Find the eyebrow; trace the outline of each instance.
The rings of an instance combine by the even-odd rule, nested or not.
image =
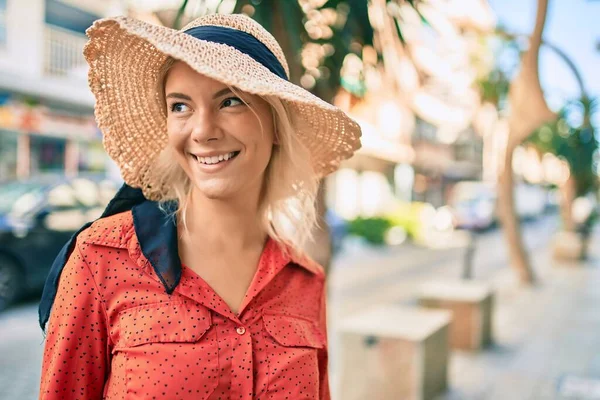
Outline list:
[[[186,100],[190,101],[192,100],[191,97],[181,93],[173,92],[175,93],[170,93],[165,97],[168,98],[174,98]]]
[[[232,93],[231,89],[228,87],[225,88],[217,92],[213,95],[213,99],[215,99],[224,95],[225,94]]]
[[[174,92],[175,93],[170,93],[165,97],[168,98],[174,98],[186,100],[191,101],[191,97],[182,93]],[[224,95],[228,93],[232,93],[231,89],[227,87],[215,93],[211,98],[215,99]]]

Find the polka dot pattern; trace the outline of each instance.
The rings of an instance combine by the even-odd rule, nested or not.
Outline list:
[[[257,271],[238,313],[234,314],[212,288],[196,273],[183,266],[181,282],[172,294],[168,294],[148,261],[142,253],[129,211],[96,222],[79,236],[76,247],[62,273],[55,302],[47,329],[40,394],[40,399],[248,399],[329,399],[325,313],[324,276],[321,268],[309,259],[287,256],[275,241],[269,240],[261,256]]]

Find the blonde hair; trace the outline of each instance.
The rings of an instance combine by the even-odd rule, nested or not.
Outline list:
[[[312,230],[317,221],[316,216],[315,200],[318,188],[318,179],[314,172],[310,158],[310,153],[295,133],[293,116],[284,102],[276,96],[261,96],[271,107],[277,144],[273,146],[271,158],[265,171],[258,212],[263,229],[271,238],[288,246],[290,250],[297,254],[302,252],[303,245],[312,238]],[[185,172],[178,163],[173,161],[173,149],[168,145],[157,158],[153,172],[161,183],[165,183],[169,190],[159,201],[164,207],[164,203],[173,200],[179,201],[175,215],[187,231],[186,212],[191,200],[192,183]],[[169,57],[160,70],[157,90],[166,118],[166,105],[164,89],[165,80],[170,69],[177,60]],[[257,117],[255,110],[251,109]]]

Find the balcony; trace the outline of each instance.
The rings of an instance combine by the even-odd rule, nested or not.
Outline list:
[[[87,64],[83,55],[83,48],[88,39],[85,35],[52,25],[46,24],[44,35],[44,61],[43,70],[44,76],[71,78],[85,81],[87,72]]]

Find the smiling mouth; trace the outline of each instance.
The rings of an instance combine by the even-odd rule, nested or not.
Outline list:
[[[217,156],[207,157],[199,157],[191,153],[191,155],[195,160],[201,164],[206,165],[214,165],[222,163],[233,159],[239,155],[241,151],[236,151]]]

